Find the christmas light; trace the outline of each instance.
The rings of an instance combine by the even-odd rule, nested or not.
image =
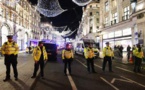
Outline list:
[[[20,0],[6,0],[6,3],[9,4],[13,5],[17,4]]]
[[[67,10],[62,9],[60,5],[59,4],[58,0],[39,0],[37,6],[37,10],[42,14],[45,16],[50,17],[55,17],[59,15],[65,11]]]
[[[73,2],[80,6],[84,6],[90,3],[92,0],[72,0]]]

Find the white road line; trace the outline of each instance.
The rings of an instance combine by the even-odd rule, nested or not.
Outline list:
[[[102,67],[96,64],[94,64],[96,67],[101,68],[102,68]]]
[[[130,79],[123,76],[119,76],[130,81],[136,84],[145,88],[145,85],[139,83],[135,81]]]
[[[67,70],[67,76],[72,87],[72,90],[78,90],[72,78],[68,73],[68,68]]]
[[[127,72],[134,73],[134,72],[120,67],[116,67],[116,68]],[[136,74],[141,76],[144,77],[145,77],[145,75],[137,73]]]
[[[116,90],[120,90],[119,89],[109,82],[105,79],[105,78],[101,77],[100,78],[109,85]]]
[[[77,59],[75,60],[77,61],[85,67],[87,68],[87,66],[83,63]]]

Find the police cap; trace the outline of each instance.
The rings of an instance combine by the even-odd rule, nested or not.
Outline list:
[[[12,40],[13,36],[14,35],[8,35],[7,38],[11,38]]]
[[[39,43],[39,45],[44,43],[42,42],[44,41],[39,41],[38,45]]]
[[[109,44],[109,42],[106,42],[106,44]]]

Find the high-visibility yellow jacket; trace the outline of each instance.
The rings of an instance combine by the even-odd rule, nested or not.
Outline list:
[[[66,49],[62,51],[62,59],[64,60],[65,59],[69,59],[74,58],[73,51],[71,50],[66,50]]]
[[[3,44],[1,50],[3,55],[4,54],[8,54],[8,55],[12,54],[17,55],[19,51],[19,48],[16,42],[12,41],[13,42],[6,42]]]
[[[47,61],[48,57],[46,50],[44,46],[42,48],[42,52],[39,46],[38,46],[34,48],[33,53],[33,57],[34,61],[39,61],[42,53],[43,51],[43,57],[45,61],[46,59]]]
[[[86,59],[90,58],[94,58],[95,56],[93,47],[92,49],[87,47],[88,48],[84,48],[84,55]]]
[[[139,58],[143,58],[144,57],[142,49],[141,52],[138,52],[138,48],[135,48],[133,51],[133,55]]]
[[[103,56],[106,57],[104,56],[114,57],[114,53],[112,49],[110,48],[112,47],[104,47],[103,52]]]

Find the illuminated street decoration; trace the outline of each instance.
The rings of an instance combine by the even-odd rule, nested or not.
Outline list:
[[[59,15],[65,11],[67,10],[63,10],[59,4],[58,0],[39,0],[37,6],[37,10],[42,14],[45,16],[50,17],[55,17]]]
[[[53,26],[54,30],[61,32],[64,31],[67,27],[68,26],[64,26],[60,27],[54,27]]]
[[[6,3],[9,4],[13,4],[13,5],[18,3],[20,0],[6,0]]]
[[[84,6],[90,3],[92,0],[72,0],[73,2],[80,6]]]
[[[73,35],[72,34],[77,31],[77,29],[75,30],[74,31],[64,35],[61,36],[66,37]]]

